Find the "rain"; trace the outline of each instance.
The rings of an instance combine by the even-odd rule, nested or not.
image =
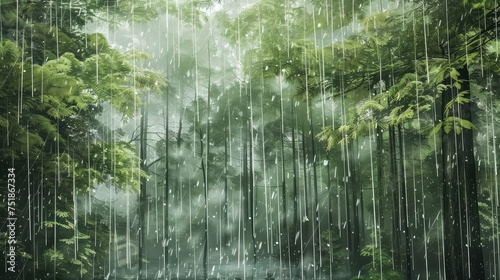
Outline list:
[[[500,279],[499,169],[498,148],[500,100],[499,25],[500,3],[496,0],[234,0],[56,0],[50,1],[0,0],[0,236],[3,268],[0,279],[449,279]]]

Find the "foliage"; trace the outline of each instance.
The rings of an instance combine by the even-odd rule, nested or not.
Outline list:
[[[106,104],[110,104],[126,120],[131,118],[140,104],[140,95],[145,92],[158,92],[167,84],[162,74],[136,66],[142,61],[149,59],[147,55],[134,49],[123,53],[111,47],[102,34],[83,34],[80,28],[92,21],[100,21],[102,16],[113,15],[117,21],[121,15],[132,15],[136,21],[145,20],[157,15],[159,11],[152,5],[154,1],[135,1],[135,5],[110,1],[62,1],[46,3],[42,1],[2,1],[0,11],[2,18],[2,36],[0,42],[0,97],[3,101],[0,105],[0,139],[1,143],[0,165],[3,169],[15,167],[19,177],[30,178],[26,181],[19,180],[16,186],[21,197],[26,196],[30,193],[38,199],[19,199],[20,216],[24,217],[35,228],[45,228],[46,231],[23,231],[18,240],[36,240],[34,244],[19,242],[20,253],[26,256],[18,265],[26,267],[25,273],[33,276],[57,274],[66,279],[76,279],[91,278],[102,273],[102,266],[97,266],[108,254],[97,244],[106,242],[109,229],[97,216],[91,216],[76,207],[78,196],[89,196],[96,186],[104,184],[128,191],[137,191],[139,181],[147,176],[139,167],[139,160],[133,146],[116,138],[120,133],[110,132],[97,118]],[[54,16],[61,11],[60,17],[57,21],[47,15]],[[29,258],[34,252],[36,246],[38,258]],[[54,267],[41,264],[53,263]],[[111,7],[114,13],[107,14]],[[41,213],[34,209],[44,209]]]
[[[393,269],[393,266],[391,254],[386,248],[380,247],[381,245],[376,246],[373,244],[367,244],[361,251],[361,256],[372,257],[372,262],[365,264],[363,268],[368,272],[368,276],[354,277],[351,279],[386,279],[395,280],[404,279],[400,272]]]
[[[343,246],[342,241],[340,237],[337,233],[329,231],[324,231],[321,235],[323,245],[324,243],[327,246],[322,247],[322,253],[324,254],[323,259],[324,263],[321,265],[328,267],[334,271],[341,271],[345,269],[345,265],[348,255],[347,251]]]

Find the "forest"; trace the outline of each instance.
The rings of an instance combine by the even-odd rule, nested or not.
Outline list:
[[[500,279],[499,171],[500,95],[499,0],[31,0],[0,0],[0,243],[2,266],[1,279],[356,279]]]

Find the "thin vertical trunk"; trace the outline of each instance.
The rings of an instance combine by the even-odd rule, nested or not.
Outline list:
[[[147,276],[144,275],[145,252],[146,250],[145,238],[146,238],[145,224],[147,205],[147,181],[145,177],[140,178],[140,191],[139,196],[138,219],[139,238],[138,255],[138,279],[140,280]],[[147,140],[148,122],[148,118],[147,111],[144,103],[141,107],[140,131],[139,140],[140,141],[139,148],[140,166],[141,170],[147,172],[147,166],[146,162],[147,158]],[[146,104],[147,102],[147,94],[146,96]]]
[[[292,176],[293,182],[293,232],[297,232],[299,228],[300,218],[299,219],[298,193],[297,170],[296,140],[295,137],[295,127],[296,121],[294,113],[294,101],[292,98],[291,103],[291,117],[292,123],[291,127],[292,139],[292,156],[293,172]],[[296,245],[294,234],[289,234],[289,247],[291,247],[291,259],[294,264],[298,263],[299,259],[299,248],[301,247]]]
[[[250,150],[248,162],[249,165],[248,170],[249,175],[248,178],[248,195],[249,213],[249,217],[248,217],[251,229],[251,234],[253,250],[252,255],[253,264],[252,271],[252,278],[254,278],[256,267],[256,261],[257,263],[256,254],[257,245],[256,241],[255,222],[255,215],[254,211],[255,207],[254,204],[255,200],[255,195],[254,188],[255,190],[254,179],[254,165],[253,167],[254,159],[254,154],[253,150],[254,148],[253,125],[252,92],[251,89],[248,92],[248,104],[247,108],[250,108],[249,120],[248,122],[247,133],[249,133],[249,146]]]
[[[280,117],[281,123],[280,132],[280,147],[281,169],[281,193],[282,191],[281,200],[282,211],[283,215],[281,216],[282,222],[282,230],[285,235],[285,239],[281,239],[288,243],[281,247],[283,252],[279,252],[283,258],[287,258],[290,262],[290,247],[292,243],[290,241],[291,237],[290,234],[290,230],[288,224],[288,217],[287,196],[285,176],[285,161],[284,130],[284,116],[283,112],[284,108],[283,103],[283,97],[281,94],[280,99]]]
[[[344,188],[344,194],[346,217],[346,235],[348,250],[348,265],[349,273],[352,277],[357,275],[358,271],[355,262],[357,258],[355,252],[353,242],[354,238],[353,225],[353,212],[352,207],[354,207],[350,199],[352,195],[352,187],[350,183],[350,167],[348,163],[348,154],[347,150],[349,145],[348,143],[343,143],[342,152],[343,164],[344,172],[343,176]]]
[[[354,144],[353,142],[349,142],[348,146],[350,146],[351,153],[349,155],[351,164],[350,167],[348,181],[349,179],[348,186],[351,197],[351,215],[350,219],[351,221],[351,225],[350,250],[351,254],[350,258],[352,271],[355,273],[358,273],[362,266],[361,259],[361,223],[360,216],[362,211],[359,210],[361,209],[360,202],[361,204],[360,188],[357,175],[358,170],[357,169],[353,157],[355,153]]]
[[[391,178],[392,194],[392,243],[391,245],[393,253],[393,262],[395,266],[398,270],[402,270],[401,263],[401,248],[400,231],[401,233],[400,224],[400,199],[398,180],[397,158],[396,155],[396,134],[394,126],[390,125],[389,128],[389,146]]]
[[[251,234],[252,241],[255,243],[253,231],[253,217],[252,219],[253,212],[251,208],[250,200],[252,199],[251,194],[251,185],[252,183],[250,173],[250,166],[251,158],[249,158],[249,141],[248,137],[250,133],[249,130],[251,129],[250,122],[248,98],[244,102],[243,116],[244,124],[242,128],[242,139],[243,151],[242,162],[243,160],[242,169],[241,193],[242,199],[241,205],[242,211],[242,229],[243,255],[246,260],[246,254],[250,252],[248,247],[247,240],[248,234]],[[254,243],[252,248],[254,251],[255,245]],[[245,260],[244,264],[248,263]],[[246,94],[249,94],[248,90]]]
[[[385,210],[386,208],[383,206],[389,201],[385,201],[386,197],[386,191],[384,181],[384,176],[383,172],[384,168],[383,151],[383,133],[381,127],[378,125],[376,125],[376,145],[377,179],[376,177],[377,182],[378,196],[377,211],[378,215],[377,216],[378,221],[381,228],[381,233],[385,232],[385,220],[384,222]]]
[[[303,212],[301,212],[301,229],[300,231],[302,244],[301,245],[301,249],[302,249],[300,253],[301,257],[301,265],[302,277],[305,267],[304,260],[306,255],[309,251],[309,243],[311,231],[310,222],[308,215],[310,213],[309,200],[309,186],[307,170],[307,153],[306,144],[305,129],[305,125],[306,124],[302,123],[302,132],[301,136],[302,140],[302,160],[304,188],[303,189],[303,199],[304,203]]]
[[[205,151],[203,140],[203,133],[201,132],[199,133],[200,139],[200,146],[201,166],[203,179],[204,193],[205,206],[204,227],[204,238],[203,261],[203,273],[204,279],[208,279],[208,209],[207,205],[208,199],[208,187],[207,183],[208,177],[208,171],[205,164],[203,157],[204,149]]]
[[[247,233],[249,226],[248,227],[249,217],[249,205],[248,201],[249,185],[248,162],[248,143],[247,134],[248,124],[246,127],[246,131],[243,132],[243,138],[244,136],[243,143],[244,147],[243,148],[243,168],[242,189],[242,193],[243,223],[242,222],[243,230],[243,234],[242,232],[244,247],[243,253],[245,256],[247,248],[246,239]]]
[[[403,144],[402,127],[400,123],[398,127],[399,157],[400,157],[399,166],[399,184],[400,188],[401,210],[402,210],[401,217],[401,226],[405,231],[400,234],[404,234],[405,240],[405,265],[406,279],[411,279],[412,263],[411,241],[410,237],[408,216],[407,209],[408,203],[407,199],[406,182],[404,175],[405,164],[404,160],[404,149]]]
[[[224,130],[225,135],[224,138],[224,188],[223,211],[223,248],[228,245],[229,239],[228,240],[229,235],[229,231],[228,208],[228,142],[228,130],[226,127]]]
[[[283,230],[288,231],[287,218],[288,220],[287,198],[286,192],[285,171],[285,161],[284,156],[285,158],[284,143],[284,138],[283,107],[283,101],[281,100],[280,106],[280,110],[281,128],[281,135],[280,139],[281,151],[280,149],[281,155],[281,180],[282,196],[282,200],[283,222]]]
[[[319,206],[318,189],[317,174],[316,159],[315,138],[313,122],[312,110],[309,108],[309,122],[311,142],[311,149],[313,160],[312,164],[313,166],[313,190],[314,212],[312,224],[313,236],[313,250],[314,262],[315,266],[314,269],[315,277],[317,277],[316,272],[320,272],[321,262],[319,261],[321,253],[320,248],[321,241],[320,238],[320,223]]]
[[[330,279],[332,278],[333,270],[333,264],[332,266],[333,260],[333,234],[335,229],[333,221],[334,219],[333,211],[333,207],[332,203],[334,198],[333,193],[331,182],[331,178],[330,161],[328,161],[327,168],[327,179],[328,201],[328,228],[329,260],[329,275]]]
[[[169,193],[170,189],[169,182],[169,109],[168,102],[169,94],[169,90],[167,87],[166,91],[165,114],[164,118],[165,126],[165,177],[163,194],[164,198],[163,209],[164,216],[163,241],[163,261],[164,271],[165,275],[168,275],[168,264],[169,236]]]
[[[309,206],[308,187],[309,185],[307,179],[308,179],[307,170],[307,152],[306,147],[305,128],[303,124],[302,129],[302,155],[303,167],[304,187],[304,198],[305,204],[304,209],[304,213],[309,213]]]
[[[209,207],[208,203],[209,185],[209,158],[210,136],[210,114],[211,92],[211,79],[210,64],[211,60],[210,45],[209,41],[207,46],[208,58],[208,78],[207,101],[206,129],[205,134],[205,160],[206,166],[204,166],[202,158],[202,164],[204,183],[205,214],[204,225],[204,237],[205,237],[203,258],[204,272],[205,279],[208,279],[209,255],[209,235],[208,230]],[[203,133],[200,133],[201,157],[203,156]]]
[[[173,209],[178,209],[174,211],[182,211],[182,204],[181,200],[182,196],[182,179],[183,173],[181,170],[181,164],[177,159],[175,168],[176,178],[175,183],[172,190],[173,196]],[[176,154],[181,152],[182,143],[183,115],[182,113],[179,119],[177,133],[175,142],[176,146]],[[173,220],[173,229],[175,229],[178,222],[178,215],[174,214]],[[178,248],[179,238],[178,231],[175,231],[175,247]],[[178,249],[175,253],[177,258],[177,267],[176,269],[178,273],[179,267],[179,263],[180,259]],[[183,92],[183,87],[181,83],[181,92]],[[189,193],[192,191],[189,189]]]

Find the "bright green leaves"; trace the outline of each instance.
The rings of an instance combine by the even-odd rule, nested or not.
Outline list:
[[[105,53],[109,53],[117,50],[113,50],[110,46],[108,42],[106,37],[103,34],[99,33],[94,33],[86,35],[87,44],[86,42],[87,49],[85,50],[86,52],[86,56],[90,56],[92,55]]]
[[[316,136],[319,140],[327,143],[327,150],[331,150],[337,145],[346,144],[365,134],[374,123],[375,117],[379,113],[385,108],[375,100],[369,100],[364,102],[356,109],[350,111],[350,117],[348,123],[340,125],[339,127],[335,129],[331,126],[327,126],[319,133]]]
[[[64,223],[52,221],[48,220],[49,221],[44,221],[44,223],[43,223],[45,227],[50,228],[58,227],[62,229],[72,229],[74,228],[73,223],[66,219],[64,222]]]
[[[405,110],[404,106],[398,106],[392,110],[389,115],[389,124],[392,125],[396,125],[402,123],[406,122],[405,121],[413,119],[415,115],[413,108],[406,108]]]
[[[62,260],[64,259],[64,255],[59,251],[51,249],[49,249],[44,252],[44,256],[48,258],[51,261],[58,260]]]
[[[80,240],[89,239],[90,237],[90,236],[85,234],[81,232],[78,232],[78,235],[73,237],[62,239],[59,240],[67,244],[75,244],[75,241]],[[96,252],[92,250],[94,253]],[[90,252],[89,252],[89,253],[93,254]]]
[[[465,129],[476,129],[475,125],[470,120],[463,118],[463,113],[464,107],[471,103],[470,94],[469,90],[460,91],[462,88],[462,83],[468,83],[470,82],[460,78],[460,73],[456,68],[450,67],[452,68],[445,68],[449,74],[448,81],[450,85],[437,84],[437,92],[443,100],[443,110],[442,114],[443,118],[430,132],[430,137],[434,137],[441,129],[446,134],[452,133],[459,134]],[[447,96],[451,94],[451,98],[445,101],[445,96]]]
[[[338,144],[340,133],[340,127],[337,131],[331,126],[327,126],[319,133],[316,136],[319,140],[327,143],[327,150],[331,150],[332,149]]]
[[[311,78],[310,85],[315,84],[314,72],[319,78],[318,58],[317,53],[318,49],[310,35],[313,28],[310,12],[303,4],[280,0],[262,0],[248,7],[236,15],[221,13],[217,14],[218,23],[222,26],[224,35],[232,43],[245,50],[241,57],[244,74],[250,76],[253,81],[262,78],[275,78],[281,76],[288,80],[299,81],[302,87],[301,92],[313,95],[318,93],[305,89],[305,79]]]
[[[376,111],[380,111],[384,109],[384,108],[385,107],[375,100],[365,100],[361,105],[358,110],[358,114],[360,115],[365,113],[366,112]]]
[[[370,15],[363,19],[362,22],[366,31],[372,31],[377,30],[377,28],[381,27],[386,23],[389,18],[390,14],[387,10],[382,12]]]
[[[476,129],[476,127],[471,121],[458,117],[459,112],[457,111],[459,107],[471,102],[468,92],[464,91],[458,94],[447,103],[444,108],[444,119],[437,124],[431,131],[430,134],[431,137],[438,133],[442,129],[444,133],[448,134],[448,133],[452,132],[456,134],[460,134],[463,129]]]
[[[377,98],[381,98],[389,102],[389,113],[387,118],[389,125],[395,126],[412,120],[418,115],[430,110],[435,98],[431,95],[432,91],[427,88],[428,85],[422,82],[415,73],[407,73],[397,83],[390,88],[388,92],[377,96]]]
[[[43,225],[50,231],[57,231],[58,242],[57,247],[47,248],[41,257],[41,262],[48,262],[57,263],[58,274],[66,273],[65,279],[81,279],[88,271],[95,261],[94,257],[97,253],[94,245],[94,238],[98,238],[97,240],[102,240],[99,233],[93,231],[102,228],[101,224],[94,229],[95,221],[89,216],[87,223],[77,223],[71,208],[67,211],[59,210],[56,211],[56,218],[43,221]],[[95,237],[90,239],[91,235]]]
[[[482,9],[486,7],[490,7],[495,3],[494,0],[462,0],[464,6],[469,6],[473,8],[474,9]]]
[[[0,41],[0,60],[1,64],[0,65],[1,69],[3,69],[9,65],[10,65],[16,62],[20,56],[20,50],[17,48],[15,43],[11,41],[7,40],[4,40]]]
[[[452,68],[450,74],[450,76],[453,80],[458,81],[459,72],[454,68]]]
[[[90,164],[95,170],[99,170],[102,174],[98,183],[104,182],[105,174],[113,174],[112,180],[109,183],[128,191],[138,191],[138,188],[141,178],[147,177],[147,174],[139,168],[139,163],[140,161],[134,149],[129,143],[123,142],[117,142],[112,145],[109,143],[99,143],[90,147],[90,152],[93,156],[91,160]]]
[[[236,16],[231,17],[226,13],[218,13],[217,18],[219,22],[225,30],[224,34],[232,43],[244,45],[251,44],[253,48],[258,48],[262,46],[266,49],[273,45],[285,50],[286,46],[283,44],[287,34],[287,26],[288,18],[296,16],[298,20],[301,13],[297,11],[302,8],[294,8],[284,9],[286,2],[281,0],[264,0],[258,2],[244,10]],[[288,32],[294,32],[295,29],[291,28]],[[292,35],[292,39],[298,38]],[[270,44],[272,42],[275,44]]]
[[[37,131],[40,136],[44,138],[47,137],[50,139],[56,139],[60,137],[59,133],[58,132],[57,127],[55,127],[53,121],[48,118],[42,115],[38,114],[32,114],[30,117],[29,121],[29,125],[31,125],[35,131]]]
[[[465,105],[463,104],[468,103],[471,101],[469,97],[469,93],[464,91],[462,92],[461,92],[455,97],[445,105],[445,112],[444,110],[445,116],[449,116],[453,114],[452,113],[451,111],[455,105]]]
[[[431,87],[421,80],[425,77],[414,73],[406,74],[387,90],[384,80],[373,86],[372,98],[364,98],[358,101],[355,110],[350,110],[347,123],[334,130],[330,127],[326,128],[320,133],[317,136],[320,141],[327,141],[327,149],[332,149],[335,145],[351,141],[367,133],[371,126],[375,125],[385,128],[389,126],[407,125],[414,126],[417,118],[419,122],[418,126],[426,124],[418,118],[432,109],[435,101],[434,93]]]
[[[456,117],[451,116],[446,118],[441,122],[440,122],[432,129],[430,133],[430,137],[431,137],[437,134],[439,130],[443,129],[444,133],[448,134],[448,133],[452,132],[456,134],[460,134],[461,133],[463,129],[474,129],[476,128],[473,123],[467,120]]]
[[[82,79],[86,82],[86,89],[96,95],[97,101],[102,102],[110,101],[112,105],[122,113],[125,119],[129,119],[135,114],[135,110],[140,107],[140,94],[148,91],[159,92],[162,87],[166,86],[166,81],[165,77],[156,72],[139,67],[134,65],[150,58],[148,54],[135,50],[131,50],[126,53],[122,53],[116,50],[109,50],[109,53],[101,53],[97,55],[93,55],[84,61],[83,66],[84,71]]]

